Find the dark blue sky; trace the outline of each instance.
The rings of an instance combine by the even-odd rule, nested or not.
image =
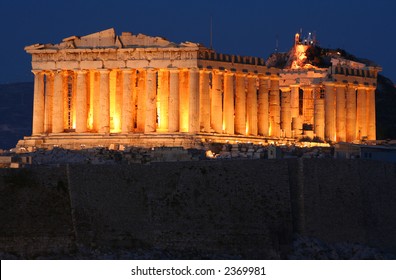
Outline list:
[[[83,1],[71,0],[66,1],[22,0],[1,0],[0,4],[1,56],[0,83],[7,83],[33,80],[30,71],[30,56],[23,51],[24,46],[36,43],[57,43],[66,37],[73,35],[81,36],[112,27],[116,29],[117,34],[126,31],[164,37],[174,42],[189,41],[202,43],[209,46],[210,15],[213,15],[213,48],[219,52],[244,55],[260,56],[266,58],[274,51],[277,36],[279,41],[279,51],[286,51],[292,46],[294,34],[302,27],[304,32],[315,31],[321,47],[342,48],[357,56],[371,59],[384,68],[382,73],[396,82],[396,1],[392,0],[314,1],[274,1],[252,0],[247,1],[223,0],[205,0],[197,1],[163,0],[117,1],[87,0]]]

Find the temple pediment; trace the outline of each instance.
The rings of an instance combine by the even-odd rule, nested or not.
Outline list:
[[[86,49],[109,48],[119,49],[122,48],[160,48],[179,47],[183,48],[190,47],[198,47],[200,44],[188,42],[177,44],[162,37],[156,37],[140,34],[135,35],[130,32],[122,32],[121,36],[116,35],[114,28],[109,29],[83,36],[70,36],[64,39],[58,44],[35,44],[25,47],[26,51],[49,49],[55,50],[68,49]]]

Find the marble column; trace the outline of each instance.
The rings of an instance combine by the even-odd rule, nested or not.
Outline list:
[[[190,106],[189,99],[189,71],[186,69],[182,69],[179,74],[179,113],[180,111],[179,118],[179,127],[180,125],[179,131],[182,132],[188,132],[189,130],[189,104]]]
[[[280,137],[280,104],[279,83],[279,78],[277,77],[271,77],[270,82],[270,89],[269,104],[270,126],[270,136],[279,137]]]
[[[235,107],[235,133],[241,135],[245,135],[246,133],[246,89],[245,84],[246,74],[242,73],[237,73],[236,76],[236,86]]]
[[[318,137],[323,140],[325,139],[325,100],[322,96],[320,87],[314,87],[313,89],[314,105],[314,132],[316,137]]]
[[[212,73],[212,79],[211,102],[211,128],[217,133],[222,133],[222,117],[223,113],[222,98],[223,93],[222,92],[222,73],[218,71],[214,70]]]
[[[162,69],[158,71],[158,100],[157,98],[158,106],[158,127],[157,131],[162,132],[167,132],[168,130],[169,98],[169,71],[165,69]]]
[[[357,122],[356,120],[357,126],[356,128],[357,132],[357,138],[358,140],[362,140],[363,138],[367,137],[367,106],[366,101],[367,97],[366,88],[365,86],[359,85],[357,89]]]
[[[325,140],[336,141],[336,129],[335,122],[336,118],[335,111],[336,110],[335,105],[335,100],[334,83],[324,83],[325,85]]]
[[[207,70],[200,70],[200,87],[199,85],[200,93],[200,131],[205,132],[210,132],[210,90],[209,73],[211,73]]]
[[[267,77],[263,75],[259,75],[259,83],[258,104],[258,134],[264,136],[268,136],[269,128],[269,89],[268,85],[269,81],[268,77]]]
[[[54,91],[52,113],[52,132],[55,133],[60,133],[64,132],[64,103],[63,105],[64,99],[64,84],[63,86],[64,78],[64,71],[56,71],[54,74]]]
[[[87,118],[88,114],[87,109],[87,72],[84,70],[78,70],[76,71],[77,75],[77,79],[76,100],[76,132],[78,133],[82,133],[87,132]]]
[[[122,72],[122,111],[121,116],[122,114],[121,125],[121,132],[126,134],[133,131],[134,126],[133,125],[134,121],[133,120],[133,113],[134,109],[133,98],[133,92],[134,84],[132,83],[133,79],[132,80],[132,75],[136,75],[136,71],[131,69],[123,69]]]
[[[121,132],[122,128],[122,117],[123,97],[123,76],[121,71],[117,69],[116,73],[115,98],[115,104],[114,109],[113,122],[114,132],[118,133]]]
[[[223,132],[227,134],[234,134],[234,74],[227,71],[224,75],[224,100],[223,121]]]
[[[313,124],[314,108],[313,89],[312,87],[308,86],[307,87],[303,87],[303,122],[309,124]]]
[[[155,69],[149,68],[147,69],[146,78],[146,98],[145,127],[144,131],[145,133],[150,132],[155,132],[156,130],[156,110],[157,78]]]
[[[88,117],[87,126],[88,131],[93,132],[94,132],[93,121],[94,110],[95,90],[94,85],[95,87],[95,71],[91,70],[87,70],[87,82],[88,94],[87,101],[88,99],[87,105]]]
[[[367,107],[367,139],[370,140],[376,140],[376,121],[375,100],[375,89],[374,87],[371,87],[367,88],[367,97],[366,101]]]
[[[291,118],[291,109],[290,105],[291,99],[291,89],[286,87],[281,89],[282,92],[281,97],[281,127],[283,131],[285,137],[289,138],[292,137],[292,131],[291,127],[292,123]]]
[[[342,84],[336,84],[336,141],[339,142],[345,142],[346,140],[346,100],[345,96],[346,94],[346,85]]]
[[[46,80],[45,87],[45,109],[44,128],[44,132],[47,133],[51,133],[52,131],[52,118],[53,104],[54,84],[54,72],[50,71],[45,73]]]
[[[73,79],[74,74],[71,74],[71,71],[64,71],[63,82],[63,94],[64,120],[64,127],[65,131],[67,131],[72,128],[71,127],[71,113],[72,91],[71,82],[72,84],[74,77]]]
[[[301,132],[302,127],[300,127],[299,114],[299,85],[290,85],[291,93],[291,100],[290,100],[292,128],[292,135],[293,137],[297,137]]]
[[[199,102],[200,98],[199,93],[199,70],[196,68],[190,68],[189,71],[189,125],[188,132],[191,133],[198,133],[200,130],[200,122],[199,124],[200,118],[199,114],[200,110],[200,106]]]
[[[145,118],[146,110],[146,70],[142,69],[139,69],[138,77],[137,100],[137,125],[136,132],[144,132],[145,130],[145,124],[146,116]]]
[[[33,116],[32,135],[38,135],[43,133],[44,131],[44,120],[45,114],[44,107],[45,109],[44,100],[44,73],[40,71],[34,70],[33,69],[34,79],[34,89],[33,112]]]
[[[101,77],[98,71],[94,71],[93,82],[93,89],[94,87],[93,94],[93,131],[95,132],[99,132],[99,128],[100,110],[100,83]]]
[[[171,132],[175,132],[179,130],[179,70],[177,69],[170,69],[169,86],[169,109],[168,107],[169,113],[169,124],[168,131]]]
[[[356,104],[356,88],[353,84],[349,84],[347,89],[346,98],[346,141],[349,142],[356,140],[356,111],[357,109]]]
[[[257,76],[255,75],[249,74],[248,77],[248,82],[247,99],[246,97],[247,104],[246,108],[247,112],[247,135],[257,135],[258,133],[258,120],[257,115],[258,111],[257,96]]]
[[[110,131],[110,98],[109,77],[110,71],[107,69],[101,69],[97,71],[99,71],[100,79],[99,105],[99,118],[98,116],[99,121],[98,126],[99,124],[98,131],[100,133],[109,133]]]

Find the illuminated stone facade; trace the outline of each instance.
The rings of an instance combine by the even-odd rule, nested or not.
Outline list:
[[[291,123],[291,133],[289,125],[284,131],[285,136],[299,137],[303,136],[315,137],[334,142],[349,142],[367,140],[376,140],[375,96],[375,91],[377,84],[377,75],[381,68],[377,66],[370,66],[357,62],[345,59],[336,54],[331,59],[331,66],[327,68],[321,68],[310,65],[298,66],[299,55],[305,53],[306,45],[295,45],[296,58],[290,68],[280,70],[280,83],[281,95],[286,104],[290,103],[290,112],[282,110],[281,122]]]
[[[113,29],[109,29],[82,37],[71,36],[58,44],[37,44],[24,48],[32,57],[32,67],[35,78],[32,135],[19,142],[17,147],[55,147],[76,148],[94,146],[108,146],[113,144],[149,146],[167,145],[180,146],[193,146],[202,141],[256,142],[261,143],[266,140],[291,141],[307,134],[334,141],[351,141],[362,138],[375,139],[375,110],[374,95],[376,72],[360,66],[347,79],[344,72],[355,68],[341,61],[329,70],[283,70],[266,67],[262,58],[220,54],[198,44],[188,42],[176,44],[163,38],[125,32],[117,37]],[[313,133],[308,133],[310,125]]]

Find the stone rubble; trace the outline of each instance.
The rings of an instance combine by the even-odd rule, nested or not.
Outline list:
[[[253,160],[268,159],[291,158],[301,157],[306,158],[321,158],[332,157],[333,151],[331,147],[298,147],[294,145],[274,146],[276,145],[258,145],[250,143],[227,144],[213,143],[205,143],[201,149],[185,149],[182,147],[163,147],[145,148],[113,144],[109,147],[83,148],[80,150],[71,150],[55,147],[51,150],[41,149],[34,149],[30,150],[25,153],[5,152],[0,155],[0,167],[5,168],[10,167],[17,168],[32,165],[49,165],[81,163],[90,164],[148,164],[158,162],[192,161],[205,160]]]

